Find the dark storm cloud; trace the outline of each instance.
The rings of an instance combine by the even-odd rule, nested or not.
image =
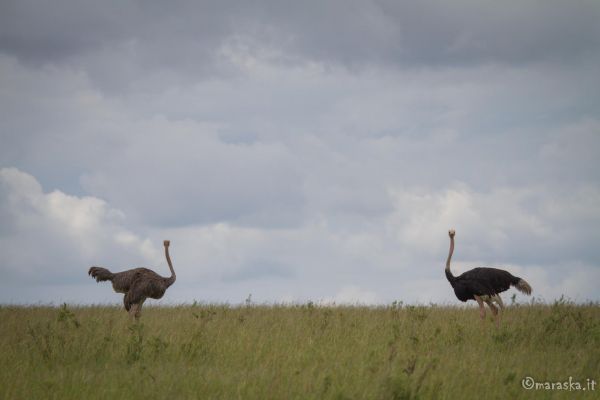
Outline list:
[[[39,1],[4,1],[0,7],[0,50],[30,63],[68,62],[95,51],[118,51],[126,47],[136,68],[173,68],[193,73],[212,71],[221,46],[228,41],[237,40],[247,45],[257,42],[286,54],[281,61],[304,59],[351,66],[383,63],[395,65],[438,65],[488,62],[569,61],[596,51],[600,44],[600,6],[594,0],[573,2],[536,0],[507,2],[427,0],[416,2],[376,1],[335,1],[296,2],[238,2],[234,1],[212,2],[177,1],[168,3],[141,1],[112,2],[72,1],[43,2]]]
[[[400,53],[396,59],[428,64],[461,64],[479,62],[520,63],[534,61],[559,61],[568,62],[575,58],[597,50],[600,43],[600,29],[596,22],[600,16],[600,7],[593,1],[582,2],[552,1],[514,1],[504,2],[482,1],[451,1],[428,0],[416,2],[404,3],[389,1],[383,5],[386,15],[397,22],[400,32],[398,38],[402,44]]]
[[[218,8],[214,4],[183,1],[168,4],[150,1],[111,1],[107,2],[75,1],[42,2],[38,1],[8,1],[0,4],[0,53],[17,57],[20,62],[33,66],[54,65],[67,65],[86,72],[101,89],[110,92],[126,91],[140,72],[148,73],[164,71],[172,71],[177,74],[202,77],[208,74],[222,74],[227,72],[219,63],[217,51],[224,41],[235,35],[233,20],[237,6],[219,2]]]
[[[396,66],[427,66],[462,65],[476,63],[523,63],[537,61],[569,62],[597,51],[600,45],[600,28],[597,23],[600,16],[600,7],[595,1],[575,2],[538,0],[514,2],[425,0],[416,2],[402,1],[337,1],[284,4],[277,2],[270,7],[264,7],[260,19],[269,21],[271,30],[256,28],[255,32],[270,33],[281,40],[277,43],[300,56],[319,61],[344,64],[352,67],[377,64]]]
[[[135,25],[133,8],[124,3],[119,7],[115,1],[111,6],[108,2],[99,3],[91,1],[61,1],[53,2],[8,0],[0,3],[0,48],[4,53],[14,55],[26,62],[40,63],[57,62],[75,55],[96,49],[111,42],[122,40],[127,37],[128,26]]]

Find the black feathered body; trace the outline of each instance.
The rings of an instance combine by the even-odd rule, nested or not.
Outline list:
[[[507,271],[495,268],[478,267],[468,271],[454,278],[449,269],[446,269],[446,276],[452,287],[458,299],[464,302],[468,300],[475,300],[474,296],[493,296],[509,289],[511,285],[515,286],[519,284],[520,278],[514,276]]]

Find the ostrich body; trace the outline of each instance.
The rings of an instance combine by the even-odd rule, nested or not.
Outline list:
[[[163,277],[148,268],[136,268],[120,272],[114,273],[105,268],[93,266],[89,269],[88,274],[98,282],[107,281],[111,281],[115,292],[125,294],[124,299],[124,306],[131,316],[139,319],[144,301],[148,298],[158,299],[162,298],[165,292],[176,280],[176,275],[172,265],[169,253],[169,249],[170,241],[164,240],[165,256],[171,273],[171,277]]]
[[[454,248],[454,242],[455,230],[449,230],[450,243],[450,247],[445,269],[445,273],[448,280],[453,288],[457,298],[464,302],[471,300],[476,300],[479,306],[481,319],[485,319],[485,311],[484,302],[489,306],[496,320],[497,327],[500,322],[500,311],[505,308],[499,293],[506,291],[511,285],[523,293],[530,295],[532,291],[531,287],[524,279],[514,276],[507,271],[495,268],[475,268],[455,277],[450,270],[450,263]],[[499,309],[492,303],[496,302],[499,307]]]

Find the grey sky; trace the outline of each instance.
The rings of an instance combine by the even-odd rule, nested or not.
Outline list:
[[[197,300],[240,302],[251,292],[257,301],[456,302],[442,271],[448,244],[447,229],[457,228],[456,272],[475,266],[502,266],[532,283],[535,295],[549,301],[563,294],[577,301],[600,300],[594,284],[600,277],[600,30],[600,2],[538,1],[486,1],[335,1],[286,4],[279,2],[71,2],[3,1],[0,6],[0,199],[1,302],[121,301],[108,287],[99,287],[85,274],[89,265],[105,265],[115,270],[148,264],[167,274],[161,251],[162,239],[170,238],[178,282],[164,299],[172,302]]]

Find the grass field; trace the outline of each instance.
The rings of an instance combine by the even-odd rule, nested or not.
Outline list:
[[[7,399],[383,399],[418,399],[599,398],[600,387],[593,391],[587,385],[588,378],[600,382],[600,310],[599,304],[575,305],[562,300],[550,305],[535,304],[507,307],[502,327],[496,329],[490,319],[482,323],[475,308],[393,305],[386,307],[325,307],[312,304],[289,306],[264,306],[190,305],[175,307],[146,307],[140,324],[129,323],[126,312],[117,307],[93,306],[30,307],[0,306],[0,398]],[[530,376],[540,383],[549,382],[580,381],[585,391],[564,390],[524,389],[521,380]]]

